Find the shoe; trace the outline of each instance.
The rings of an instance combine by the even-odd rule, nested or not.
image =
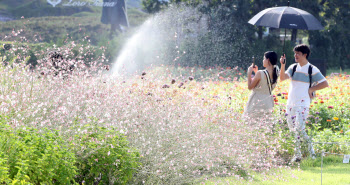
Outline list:
[[[301,157],[294,156],[291,161],[291,163],[300,162],[301,161]]]

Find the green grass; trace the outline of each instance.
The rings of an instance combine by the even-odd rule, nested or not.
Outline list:
[[[278,169],[273,170],[269,172],[265,175],[258,173],[253,173],[249,174],[253,177],[252,181],[243,180],[239,180],[233,177],[226,178],[222,178],[210,179],[204,183],[208,185],[215,184],[236,184],[267,185],[308,185],[321,184],[321,158],[317,158],[316,160],[308,159],[304,161],[298,166],[292,166],[289,170],[288,168]],[[322,171],[322,185],[350,185],[350,164],[343,164],[341,157],[328,156],[324,158],[324,162]]]
[[[51,16],[69,16],[81,12],[90,12],[97,13],[101,14],[103,8],[96,6],[92,6],[72,7],[62,6],[63,3],[67,3],[69,1],[63,1],[55,7],[52,6],[45,0],[2,0],[0,2],[0,12],[6,12],[6,14],[10,14],[18,19],[23,16],[26,18],[34,17]],[[141,4],[141,0],[130,0],[126,1],[128,9],[133,8],[140,8]]]
[[[60,47],[69,35],[69,40],[73,40],[77,42],[82,41],[87,35],[92,45],[101,45],[101,40],[107,40],[110,30],[110,25],[102,24],[100,20],[101,19],[102,9],[101,7],[88,6],[80,7],[65,7],[61,6],[53,7],[44,0],[19,0],[15,1],[11,0],[4,0],[0,2],[0,14],[8,14],[17,19],[17,20],[6,22],[0,22],[0,40],[7,41],[29,42],[34,43],[39,42],[54,43]],[[136,8],[128,7],[128,17],[130,29],[140,26],[149,16],[149,15]],[[21,34],[14,37],[12,33],[13,29],[15,31],[21,30]],[[139,0],[132,0],[129,1],[137,4]],[[28,40],[22,40],[22,38],[26,38]]]
[[[64,41],[67,37],[68,34],[71,39],[69,40],[79,41],[83,40],[87,35],[94,46],[101,40],[101,37],[107,37],[109,33],[110,29],[110,25],[102,24],[100,20],[102,15],[98,14],[89,12],[80,12],[73,16],[43,17],[24,19],[6,22],[0,22],[0,40],[12,41],[16,40],[22,43],[21,37],[25,37],[30,42],[45,42],[50,43],[52,42],[57,44]],[[131,9],[128,13],[131,28],[136,27],[144,22],[144,21],[148,16],[144,13],[135,9]],[[11,37],[13,30],[23,30],[18,37]]]

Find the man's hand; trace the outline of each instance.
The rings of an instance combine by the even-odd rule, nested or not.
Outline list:
[[[309,87],[308,92],[310,99],[313,99],[314,97],[314,91],[310,88]]]
[[[286,58],[285,53],[282,57],[281,55],[280,61],[281,65],[285,65],[285,62]]]
[[[282,57],[281,55],[280,61],[281,65],[280,76],[280,80],[282,81],[288,79],[289,79],[289,77],[285,72],[285,65],[286,65],[284,61],[285,61],[286,57],[285,58],[285,53]]]

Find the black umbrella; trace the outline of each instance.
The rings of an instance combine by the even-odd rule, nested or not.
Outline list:
[[[253,25],[260,26],[275,28],[285,28],[285,33],[283,51],[284,52],[286,33],[286,29],[292,29],[315,30],[322,30],[323,26],[321,24],[314,16],[307,12],[303,10],[289,6],[289,0],[288,2],[288,6],[268,8],[260,12],[253,17],[247,22]]]

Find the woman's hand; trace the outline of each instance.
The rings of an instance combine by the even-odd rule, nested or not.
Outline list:
[[[258,70],[258,66],[256,64],[253,68],[254,73],[256,74]],[[253,64],[252,63],[252,65],[253,65]]]
[[[255,75],[256,74],[258,70],[258,66],[255,65],[255,67],[253,62],[251,66],[249,66],[248,70],[248,74],[251,74],[254,70]]]

